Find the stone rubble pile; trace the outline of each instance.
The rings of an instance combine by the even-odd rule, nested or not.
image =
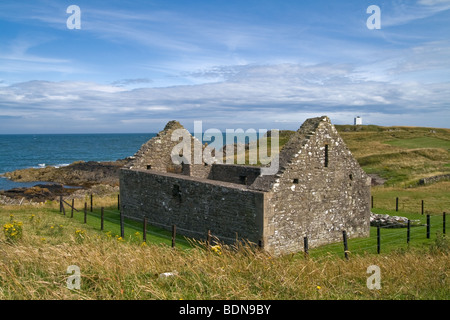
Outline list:
[[[408,218],[399,216],[391,216],[387,214],[377,214],[371,213],[370,218],[370,225],[376,227],[378,226],[386,228],[406,228],[407,226]],[[410,225],[413,226],[417,226],[421,224],[419,220],[411,220]]]

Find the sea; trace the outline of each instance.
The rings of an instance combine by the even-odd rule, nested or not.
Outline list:
[[[4,173],[27,168],[38,168],[67,166],[76,161],[114,161],[132,156],[137,152],[144,143],[157,135],[156,133],[128,133],[124,134],[0,134],[0,190],[7,190],[22,187],[31,187],[37,184],[49,183],[45,181],[23,182],[15,182],[1,176]],[[215,142],[215,134],[203,133],[200,137],[196,134],[196,138],[201,138],[202,142],[215,143],[214,147],[219,148],[230,141],[238,142],[238,136],[247,143],[259,137],[259,133],[247,137],[245,133],[231,133],[227,141],[227,133],[222,133],[221,140]]]
[[[10,134],[0,135],[0,174],[20,169],[31,168],[57,167],[66,166],[76,161],[113,161],[131,156],[137,152],[143,144],[156,135],[156,133],[140,133],[136,134],[128,133],[126,134]],[[7,190],[20,187],[30,187],[44,182],[39,181],[26,183],[15,182],[0,176],[0,190]]]

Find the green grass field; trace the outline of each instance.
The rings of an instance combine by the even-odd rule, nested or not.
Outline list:
[[[446,140],[432,137],[415,137],[417,138],[391,140],[384,142],[390,145],[400,147],[411,149],[424,148],[439,148],[443,149],[450,150],[450,140]]]
[[[0,239],[0,299],[102,299],[210,300],[245,300],[359,299],[446,299],[450,298],[449,273],[449,241],[437,232],[441,227],[438,216],[433,216],[431,238],[427,240],[424,227],[416,227],[411,230],[411,243],[406,245],[406,229],[381,229],[381,254],[376,254],[376,229],[372,227],[370,239],[349,239],[349,259],[345,260],[342,242],[312,249],[307,258],[302,253],[275,258],[249,246],[215,246],[213,251],[203,243],[192,241],[187,246],[178,241],[175,249],[168,244],[170,237],[160,230],[150,231],[147,243],[143,246],[141,234],[135,235],[141,227],[128,221],[125,227],[125,240],[107,229],[119,231],[115,222],[105,223],[105,231],[100,231],[100,225],[96,213],[89,215],[87,224],[82,223],[77,214],[72,218],[62,215],[54,204],[40,207],[0,207],[0,221],[2,225],[15,221],[23,221],[22,238],[10,242],[2,235]],[[375,264],[381,269],[382,289],[372,291],[366,286],[367,268]],[[67,289],[67,267],[77,265],[81,271],[81,287],[77,290]],[[170,271],[176,275],[166,279],[158,275]],[[419,214],[409,216],[423,220]]]

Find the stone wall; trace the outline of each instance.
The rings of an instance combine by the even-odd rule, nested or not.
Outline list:
[[[208,230],[225,242],[234,242],[237,236],[257,243],[261,240],[263,230],[264,192],[249,190],[243,186],[219,181],[215,181],[168,173],[160,173],[144,170],[136,170],[122,169],[120,177],[120,187],[121,210],[126,216],[141,220],[144,216],[148,217],[149,223],[156,222],[155,226],[162,226],[169,229],[173,223],[177,226],[177,233],[196,238],[205,238]]]
[[[183,162],[182,169],[182,174],[188,176],[199,178],[206,179],[211,175],[212,166],[208,164],[205,163],[201,164],[184,164]]]
[[[261,172],[261,167],[239,165],[221,164],[213,164],[210,176],[207,178],[214,180],[246,185],[251,185],[260,174]]]
[[[301,139],[307,140],[292,158],[282,169],[273,184],[273,192],[268,205],[272,208],[271,217],[267,217],[270,232],[264,236],[264,247],[275,254],[303,251],[303,238],[307,235],[311,247],[333,242],[342,241],[342,231],[346,230],[349,237],[364,237],[369,236],[370,218],[370,179],[362,170],[347,148],[334,127],[328,121],[324,120],[317,124],[317,131],[297,132]]]
[[[444,175],[440,175],[424,178],[419,180],[419,184],[421,185],[425,185],[441,181],[450,180],[450,174],[442,174]]]
[[[132,158],[132,159],[125,167],[130,169],[149,170],[160,172],[183,173],[183,169],[182,164],[174,164],[172,157],[172,152],[175,148],[182,140],[181,136],[177,141],[172,141],[172,136],[175,130],[183,131],[191,140],[191,153],[189,162],[194,164],[194,152],[195,144],[200,144],[199,148],[204,149],[200,142],[194,137],[177,121],[171,121],[166,124],[165,128],[154,137],[141,146],[141,147]],[[182,156],[183,151],[180,151]]]

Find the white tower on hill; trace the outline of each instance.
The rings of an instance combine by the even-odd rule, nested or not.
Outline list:
[[[354,118],[354,125],[362,125],[362,118],[359,116],[358,116]]]

